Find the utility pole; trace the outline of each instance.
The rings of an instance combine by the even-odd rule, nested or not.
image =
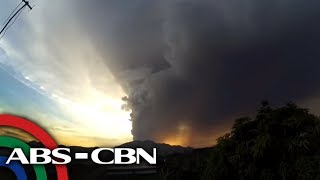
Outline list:
[[[32,9],[32,8],[29,3],[29,1],[23,0],[22,0],[25,4],[24,5],[28,6],[31,11]]]
[[[3,33],[4,33],[5,30],[9,24],[15,16],[17,16],[19,13],[21,11],[27,6],[31,11],[33,7],[30,6],[29,1],[25,0],[23,0],[21,1],[25,4],[17,10],[10,18],[6,23],[2,29],[1,28],[0,35]]]

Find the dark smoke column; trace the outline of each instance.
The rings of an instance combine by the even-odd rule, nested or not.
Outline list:
[[[124,108],[133,110],[131,118],[133,126],[132,133],[136,140],[150,139],[161,142],[197,146],[203,146],[214,144],[217,136],[228,130],[234,118],[254,112],[257,107],[262,100],[268,100],[275,104],[279,104],[294,101],[298,103],[319,95],[320,75],[318,68],[320,64],[320,28],[317,20],[320,19],[319,2],[313,1],[286,0],[280,2],[275,0],[218,1],[199,1],[195,0],[167,1],[158,1],[142,0],[126,2],[96,0],[99,6],[95,7],[89,12],[84,12],[82,22],[89,31],[94,33],[92,38],[114,75],[118,79],[128,96],[124,99],[126,104]]]

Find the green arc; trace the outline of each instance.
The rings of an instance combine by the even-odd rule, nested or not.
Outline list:
[[[0,147],[15,148],[21,148],[24,153],[27,157],[29,157],[30,151],[30,146],[24,142],[16,138],[5,136],[0,136]],[[44,165],[33,165],[33,168],[35,172],[36,178],[38,180],[47,180],[47,174]]]

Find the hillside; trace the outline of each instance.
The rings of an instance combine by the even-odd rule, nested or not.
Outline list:
[[[168,144],[160,143],[156,143],[150,140],[147,140],[143,141],[134,141],[122,144],[122,145],[116,147],[120,147],[125,148],[123,147],[130,148],[142,148],[148,152],[152,152],[153,147],[154,148],[157,148],[157,155],[162,157],[174,154],[180,154],[191,153],[193,150],[193,148],[189,147],[177,146],[173,146]]]

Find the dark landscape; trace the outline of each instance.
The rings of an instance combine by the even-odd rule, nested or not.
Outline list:
[[[320,180],[320,121],[319,117],[309,113],[307,109],[301,108],[290,102],[286,105],[278,108],[271,107],[267,102],[263,102],[254,117],[243,117],[235,120],[232,130],[228,133],[218,139],[216,145],[206,148],[200,148],[196,149],[189,147],[175,146],[171,146],[167,144],[159,144],[149,140],[143,141],[134,141],[123,144],[117,147],[127,147],[134,148],[141,147],[151,153],[152,148],[157,148],[157,165],[151,165],[144,163],[137,165],[118,166],[112,165],[97,165],[90,161],[78,160],[73,161],[68,166],[69,175],[71,180],[87,180],[91,179],[102,180],[108,179],[117,180],[139,179],[144,180],[182,180],[186,179],[203,180],[216,180],[229,179],[240,180],[244,179],[261,180],[272,180],[276,179],[283,180]],[[74,156],[74,152],[90,152],[98,147],[88,148],[71,146],[71,156]],[[46,166],[51,180],[55,179],[55,172],[53,166]],[[105,153],[101,153],[100,159],[105,160],[112,158],[112,154]],[[35,147],[43,146],[37,142],[29,142],[30,146]],[[10,176],[7,172],[1,174]],[[32,175],[31,169],[28,173]]]

